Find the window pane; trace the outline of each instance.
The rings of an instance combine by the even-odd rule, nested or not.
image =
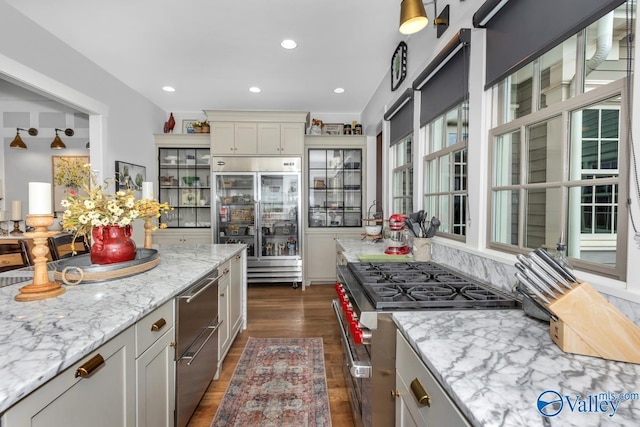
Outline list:
[[[539,106],[542,108],[561,102],[575,96],[576,92],[576,84],[575,80],[576,70],[576,58],[577,36],[572,36],[568,40],[552,49],[540,57],[539,61],[540,65],[540,85]]]
[[[452,110],[447,113],[445,118],[446,122],[447,140],[447,146],[455,145],[458,141],[458,107]]]
[[[560,237],[559,230],[561,230],[560,219],[562,207],[561,194],[561,188],[549,188],[545,189],[533,189],[526,191],[525,232],[525,239],[524,246],[528,248],[535,249],[546,245],[553,246],[558,242]]]
[[[444,123],[444,117],[440,115],[431,125],[431,153],[441,150],[445,146],[444,143],[443,131]]]
[[[449,191],[450,185],[450,155],[445,155],[439,158],[439,172],[440,179],[438,191],[443,192]]]
[[[495,138],[493,159],[494,179],[494,186],[514,185],[519,184],[520,178],[520,132],[518,131],[512,133],[499,136]]]
[[[620,108],[620,97],[616,97],[571,113],[571,142],[570,149],[571,153],[570,174],[572,180],[583,179],[586,171],[594,178],[616,177],[619,163]]]
[[[454,152],[454,177],[453,190],[458,191],[467,190],[467,168],[466,157],[467,149]]]
[[[626,18],[626,4],[622,5],[586,28],[585,47],[584,78],[585,82],[584,91],[587,92],[624,77],[626,73],[627,50],[628,46],[628,32]]]
[[[529,126],[527,129],[528,135],[528,183],[540,183],[556,181],[560,180],[562,168],[561,141],[562,136],[561,125],[561,117],[559,116],[545,122]]]
[[[614,267],[616,262],[617,225],[618,205],[618,185],[587,185],[578,187],[572,187],[569,191],[569,203],[567,248],[569,256],[587,261],[603,264]]]
[[[507,86],[509,89],[508,98],[508,102],[505,103],[507,123],[513,120],[531,113],[532,111],[532,87],[533,65],[530,63],[507,78]]]
[[[452,233],[459,235],[466,235],[466,195],[462,194],[453,194],[453,216]]]
[[[433,159],[425,162],[425,191],[428,193],[433,193],[437,192],[437,159]]]
[[[492,240],[494,242],[513,245],[518,245],[518,231],[519,223],[518,219],[519,203],[519,190],[506,190],[504,191],[497,191],[493,192]]]
[[[441,223],[439,231],[447,233],[451,233],[451,226],[450,200],[450,195],[442,195],[438,197],[438,214],[434,215],[440,219]]]

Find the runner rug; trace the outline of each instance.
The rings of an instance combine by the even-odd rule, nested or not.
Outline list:
[[[242,354],[211,426],[216,427],[256,426],[265,427],[331,427],[331,419],[325,370],[322,338],[256,338],[250,337]]]

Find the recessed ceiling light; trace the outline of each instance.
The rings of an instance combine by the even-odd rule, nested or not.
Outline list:
[[[251,87],[250,86],[249,91],[253,93],[257,93],[261,92],[261,89],[258,87]]]
[[[166,92],[175,92],[175,88],[170,86],[165,86],[161,88],[163,89],[162,90]]]
[[[281,42],[281,46],[285,49],[291,50],[289,49],[294,49],[297,47],[297,43],[293,40],[289,39],[286,39]]]
[[[345,89],[340,87],[334,89],[334,93],[339,94],[344,93],[345,91]]]

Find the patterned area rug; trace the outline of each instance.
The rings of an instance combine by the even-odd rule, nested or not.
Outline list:
[[[211,426],[216,427],[254,426],[267,427],[275,426],[302,427],[331,427],[331,419],[324,362],[322,338],[254,338],[250,337],[242,354]]]

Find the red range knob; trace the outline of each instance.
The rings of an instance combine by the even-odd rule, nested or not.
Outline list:
[[[363,340],[363,334],[361,330],[359,329],[353,333],[354,341],[357,344],[362,344]]]

